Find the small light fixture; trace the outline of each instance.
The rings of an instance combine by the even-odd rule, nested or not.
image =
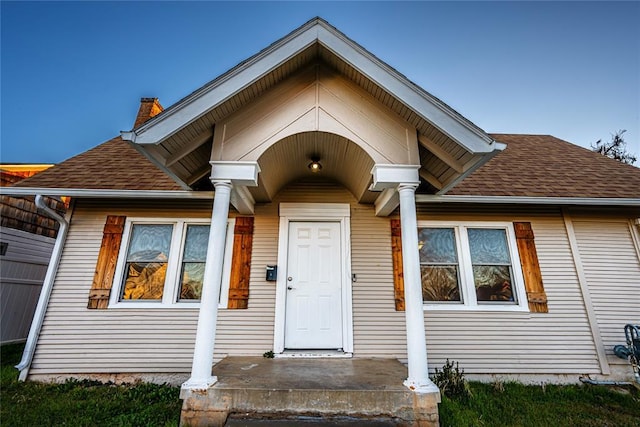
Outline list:
[[[318,157],[311,157],[311,162],[308,166],[312,173],[316,173],[320,171],[322,169],[322,165],[320,164],[319,159]]]

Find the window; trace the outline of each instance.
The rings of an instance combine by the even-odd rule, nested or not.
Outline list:
[[[131,237],[126,260],[121,300],[162,300],[164,287],[170,250],[170,243],[173,229],[173,225],[157,225],[135,224],[132,227]]]
[[[114,279],[113,288],[118,291],[111,293],[111,305],[122,307],[197,307],[202,290],[209,233],[209,224],[200,220],[162,220],[127,218],[123,235],[123,241]],[[227,300],[233,240],[233,218],[228,222],[220,302],[225,308]]]
[[[513,227],[510,223],[467,223],[455,224],[440,222],[419,222],[418,234],[423,300],[429,309],[464,309],[471,308],[479,310],[526,310],[525,291],[518,258]]]

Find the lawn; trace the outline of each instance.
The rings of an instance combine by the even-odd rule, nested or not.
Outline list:
[[[546,426],[550,427],[563,426],[604,427],[640,427],[640,392],[634,388],[611,388],[602,386],[576,385],[566,385],[526,386],[514,383],[483,384],[474,382],[470,384],[472,396],[467,399],[453,400],[443,396],[439,409],[442,427],[473,426],[517,426],[522,427]]]
[[[179,388],[164,385],[140,384],[125,386],[105,385],[97,382],[83,381],[68,382],[63,384],[42,384],[17,381],[17,370],[12,367],[19,362],[22,352],[22,345],[6,345],[1,347],[0,410],[0,423],[1,427],[18,426],[167,426],[178,426],[181,403],[179,399]]]
[[[144,384],[125,386],[105,385],[93,382],[70,382],[63,384],[51,384],[23,383],[17,381],[17,371],[12,367],[20,360],[22,345],[6,345],[1,348],[0,409],[0,426],[178,426],[180,409],[179,389],[175,387]],[[440,407],[441,427],[476,426],[585,426],[640,427],[640,392],[634,388],[626,389],[595,386],[526,386],[510,383],[483,384],[470,383],[472,396],[466,399],[450,399],[444,396]]]

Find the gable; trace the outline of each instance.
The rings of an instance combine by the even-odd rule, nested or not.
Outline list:
[[[421,176],[437,191],[445,192],[459,180],[504,147],[438,99],[421,89],[321,19],[316,18],[198,90],[134,130],[122,134],[123,139],[132,142],[133,146],[184,187],[190,186],[207,173],[208,164],[212,140],[219,140],[220,124],[256,100],[294,77],[299,71],[319,63],[358,88],[404,121],[422,137],[410,151],[412,165],[418,165],[422,162]],[[339,122],[333,121],[338,135],[348,133]],[[367,138],[366,129],[364,135],[352,131],[348,139]],[[414,139],[413,134],[404,137]],[[281,123],[282,128],[290,123]],[[307,119],[313,119],[311,113]]]

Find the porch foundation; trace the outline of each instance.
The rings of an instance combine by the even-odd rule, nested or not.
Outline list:
[[[438,409],[440,392],[418,393],[407,389],[402,383],[407,374],[407,368],[395,359],[267,359],[259,357],[228,357],[216,365],[212,371],[219,381],[205,390],[182,389],[180,397],[184,400],[181,416],[181,426],[223,426],[231,413],[265,414],[271,416],[288,415],[352,416],[373,419],[377,417],[397,419],[399,425],[432,427],[439,426]]]

